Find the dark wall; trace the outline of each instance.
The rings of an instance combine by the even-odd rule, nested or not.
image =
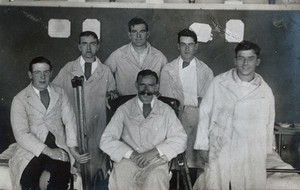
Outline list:
[[[9,119],[10,106],[13,96],[29,84],[27,73],[28,64],[33,57],[42,55],[50,59],[54,65],[54,77],[65,63],[76,58],[80,55],[77,47],[78,37],[81,30],[81,23],[88,18],[95,18],[101,21],[101,48],[98,55],[103,63],[111,52],[122,45],[128,43],[127,28],[127,23],[132,17],[137,16],[143,17],[148,22],[151,33],[149,40],[151,44],[162,51],[170,61],[176,58],[179,54],[176,47],[177,39],[177,32],[195,22],[208,23],[213,29],[213,40],[208,43],[201,43],[197,57],[204,61],[213,70],[216,75],[233,67],[234,49],[236,44],[225,42],[224,30],[226,22],[230,19],[241,19],[245,25],[245,39],[258,43],[262,49],[262,64],[257,70],[264,78],[274,91],[276,102],[276,121],[283,122],[300,122],[300,75],[299,57],[300,21],[300,12],[290,11],[248,11],[226,10],[196,10],[128,9],[91,8],[27,7],[9,7],[1,6],[0,11],[0,40],[1,44],[0,55],[0,152],[4,150],[10,143],[14,142]],[[48,22],[50,18],[69,19],[71,23],[71,35],[68,39],[49,38],[48,33]]]

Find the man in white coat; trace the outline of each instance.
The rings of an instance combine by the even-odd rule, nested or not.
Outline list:
[[[139,71],[136,81],[136,87],[138,90],[138,95],[119,107],[105,130],[101,139],[100,148],[109,155],[114,162],[114,166],[109,181],[109,189],[114,190],[169,190],[169,178],[168,163],[169,161],[185,150],[187,137],[185,132],[180,122],[171,107],[170,107],[156,98],[155,93],[158,89],[158,76],[154,71],[148,70]]]
[[[204,174],[200,176],[199,184],[197,183],[195,189],[219,190],[226,189],[240,190],[245,189],[251,190],[266,189],[266,167],[267,155],[273,153],[273,133],[275,112],[274,107],[274,97],[271,89],[259,74],[255,73],[255,69],[260,63],[260,48],[254,43],[247,41],[242,41],[235,49],[235,59],[234,61],[236,68],[230,70],[215,77],[201,102],[200,109],[198,129],[194,149],[200,150],[203,156],[207,158],[208,162],[205,168]]]
[[[184,29],[178,33],[178,43],[177,47],[180,52],[180,56],[176,59],[164,66],[161,73],[160,82],[160,90],[161,95],[177,99],[180,101],[179,113],[179,117],[188,135],[188,140],[186,153],[187,157],[188,167],[195,168],[203,167],[202,162],[197,152],[193,150],[193,147],[195,140],[198,122],[199,107],[201,100],[208,88],[213,78],[213,71],[203,62],[194,56],[196,55],[198,48],[197,37],[195,33],[188,29]]]
[[[15,153],[9,161],[9,165],[13,188],[15,190],[39,190],[39,179],[43,171],[46,170],[50,172],[50,179],[48,183],[47,189],[52,190],[67,190],[70,177],[70,171],[75,160],[81,163],[86,163],[89,159],[89,154],[79,155],[76,149],[77,144],[76,133],[76,120],[74,112],[66,94],[63,89],[50,83],[50,79],[52,74],[52,66],[49,60],[43,57],[36,57],[31,61],[28,73],[29,77],[33,82],[14,97],[11,108],[11,123],[14,135],[17,142],[17,148]]]
[[[135,78],[139,71],[146,69],[149,69],[155,71],[159,77],[163,65],[167,63],[166,57],[158,50],[150,45],[147,41],[150,35],[150,32],[148,28],[148,24],[141,18],[135,17],[128,22],[128,28],[129,30],[128,35],[131,42],[121,47],[116,50],[109,56],[105,62],[105,64],[109,66],[116,80],[117,88],[119,94],[122,95],[137,94],[137,90],[135,86]]]
[[[87,165],[90,176],[90,181],[92,181],[93,177],[100,168],[105,174],[108,169],[108,158],[98,147],[101,136],[106,126],[106,107],[107,97],[116,98],[115,88],[116,90],[115,81],[110,70],[106,65],[103,65],[96,55],[97,51],[99,50],[100,44],[98,37],[93,31],[84,31],[79,36],[79,42],[78,47],[82,55],[75,60],[67,63],[60,71],[53,81],[53,83],[63,87],[67,94],[73,107],[76,106],[74,90],[70,81],[76,76],[84,76],[85,80],[83,85],[84,93],[85,115],[87,131],[88,145],[88,151],[91,157],[91,159]]]

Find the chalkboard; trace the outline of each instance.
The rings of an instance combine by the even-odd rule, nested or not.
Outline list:
[[[236,43],[226,43],[224,32],[226,22],[231,19],[241,19],[245,25],[245,31],[244,38],[259,44],[262,49],[262,63],[257,70],[272,88],[276,99],[276,121],[285,122],[300,122],[300,66],[299,62],[300,48],[300,12],[290,11],[216,10],[145,9],[107,8],[79,8],[57,7],[22,7],[0,6],[0,66],[0,87],[0,153],[14,140],[10,124],[10,107],[12,99],[16,94],[28,85],[30,81],[27,76],[28,64],[33,57],[42,55],[50,59],[54,66],[54,77],[65,63],[78,57],[80,53],[77,46],[78,36],[82,29],[82,22],[86,19],[98,19],[101,23],[101,46],[98,56],[103,63],[112,51],[129,42],[127,34],[127,21],[136,16],[142,17],[149,23],[150,35],[149,42],[155,47],[163,52],[170,61],[178,57],[179,53],[177,49],[177,34],[181,29],[189,27],[192,23],[196,22],[209,24],[212,28],[213,40],[206,43],[201,43],[197,56],[209,66],[216,75],[226,71],[233,67],[234,51]],[[49,19],[68,19],[71,23],[71,34],[69,38],[52,38],[48,36],[48,23]]]

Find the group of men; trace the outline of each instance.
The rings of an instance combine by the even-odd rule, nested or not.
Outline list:
[[[178,49],[181,55],[169,64],[163,53],[150,45],[147,40],[150,35],[148,25],[143,19],[135,17],[128,24],[128,35],[131,42],[114,51],[102,65],[96,54],[100,46],[98,37],[94,32],[88,31],[80,33],[78,46],[81,56],[65,65],[51,83],[52,65],[49,60],[43,57],[34,58],[30,64],[28,74],[32,82],[13,99],[11,110],[11,122],[15,138],[19,146],[10,163],[14,189],[39,189],[39,178],[43,170],[50,171],[50,178],[47,189],[63,190],[67,189],[70,172],[74,172],[74,162],[87,165],[92,178],[100,168],[107,173],[108,156],[115,162],[109,180],[109,189],[114,190],[120,189],[137,190],[169,189],[169,180],[168,161],[186,150],[189,167],[205,167],[203,189],[264,189],[266,178],[265,163],[267,154],[272,152],[274,114],[274,98],[270,88],[259,74],[255,73],[255,69],[260,63],[260,49],[256,44],[246,41],[239,43],[235,50],[235,68],[214,78],[212,70],[203,62],[195,57],[198,49],[197,36],[192,30],[184,29],[178,33]],[[84,93],[86,128],[88,139],[88,153],[79,155],[77,147],[75,95],[70,81],[76,76],[84,76]],[[121,95],[130,95],[137,94],[137,96],[120,106],[107,125],[106,110],[107,98],[113,99]],[[178,117],[169,106],[156,98],[158,94],[179,100],[180,104]]]

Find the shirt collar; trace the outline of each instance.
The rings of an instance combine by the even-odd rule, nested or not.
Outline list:
[[[234,80],[238,83],[247,83],[258,86],[260,84],[260,80],[257,74],[255,73],[254,72],[254,76],[253,80],[249,81],[250,82],[243,81],[241,80],[237,73],[237,69],[235,69],[235,71],[233,73]]]
[[[136,55],[141,54],[139,55],[143,54],[144,55],[148,54],[150,47],[149,49],[148,41],[146,44],[146,48],[141,52],[143,53],[140,53],[136,52],[136,51],[132,45],[132,41],[130,44],[130,49],[133,54]]]
[[[84,57],[80,56],[80,65],[83,69],[84,68],[84,64],[87,62],[82,58]],[[92,65],[97,62],[97,57],[93,63],[92,61]]]
[[[35,93],[40,97],[40,91],[32,85],[30,86],[32,86]],[[49,85],[48,85],[47,89],[50,95],[50,89]]]
[[[190,64],[186,67],[190,67],[190,66],[194,67],[196,64],[195,56],[190,62]],[[179,68],[182,69],[183,61],[184,60],[180,57],[182,56],[179,56]]]
[[[143,103],[138,97],[138,105],[141,109],[142,111],[143,109]],[[151,102],[151,108],[153,108],[154,104],[154,96]]]

